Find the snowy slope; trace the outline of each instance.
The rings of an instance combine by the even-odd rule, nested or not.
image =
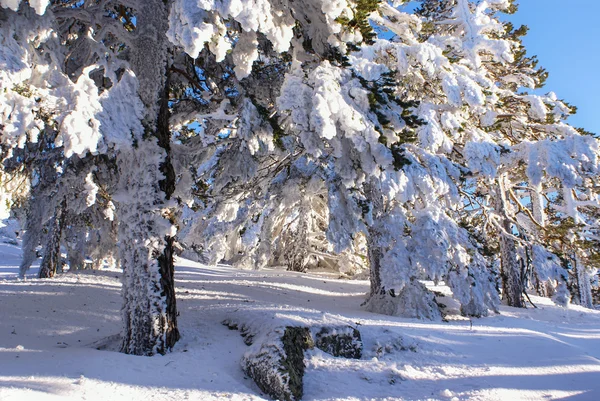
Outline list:
[[[559,399],[600,401],[600,312],[574,307],[562,309],[541,298],[535,298],[540,309],[519,310],[503,307],[501,315],[472,321],[458,320],[447,323],[435,323],[382,316],[360,311],[359,306],[368,287],[368,282],[336,280],[330,276],[269,271],[239,271],[225,266],[209,267],[183,260],[179,262],[177,270],[179,322],[183,338],[169,355],[149,358],[96,350],[93,346],[120,331],[120,272],[111,270],[61,275],[55,280],[17,280],[18,249],[1,245],[0,269],[0,400],[261,400],[265,398],[251,380],[245,378],[239,361],[247,348],[237,331],[230,331],[220,323],[227,318],[242,319],[266,327],[280,321],[346,322],[359,327],[366,350],[361,361],[336,358],[317,350],[308,352],[304,400],[544,400]]]

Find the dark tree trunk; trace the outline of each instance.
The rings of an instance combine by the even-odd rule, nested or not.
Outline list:
[[[60,249],[66,211],[66,200],[63,200],[56,208],[54,218],[49,233],[40,267],[38,278],[53,278],[57,272],[62,269],[61,253]]]
[[[22,279],[38,256],[36,250],[37,246],[39,245],[41,232],[43,227],[41,214],[39,209],[33,210],[31,204],[35,198],[30,200],[29,210],[27,210],[25,226],[25,233],[23,234],[22,251],[22,255],[23,255],[20,266],[19,275]]]
[[[146,134],[137,147],[121,155],[121,173],[127,189],[133,196],[131,203],[120,205],[120,220],[121,263],[124,269],[123,304],[124,331],[121,349],[124,353],[143,355],[164,354],[173,347],[180,337],[177,325],[177,314],[174,278],[174,238],[168,234],[162,238],[160,215],[174,225],[174,211],[166,204],[174,193],[176,180],[171,158],[169,118],[168,46],[166,36],[168,25],[168,6],[161,0],[148,0],[137,10],[138,30],[131,56],[131,64],[142,89],[140,95],[147,112],[144,122]],[[148,157],[162,151],[166,155],[158,168]],[[127,174],[141,177],[138,181],[127,181]],[[145,199],[136,198],[138,192],[145,193]],[[150,203],[148,197],[154,197],[155,201]],[[157,177],[153,183],[150,177]]]
[[[310,245],[308,235],[308,215],[310,212],[304,202],[300,208],[298,217],[299,221],[295,232],[288,236],[291,242],[287,244],[286,249],[284,249],[284,253],[287,264],[287,270],[292,271],[306,273],[309,259],[309,249]]]
[[[383,251],[380,241],[382,235],[377,228],[377,222],[382,216],[384,212],[383,197],[373,184],[365,184],[365,193],[370,203],[372,219],[372,224],[368,227],[367,240],[367,253],[370,272],[370,292],[367,300],[365,304],[366,309],[373,312],[391,315],[395,314],[394,298],[395,294],[387,290],[381,280],[382,268],[381,261],[383,257]]]
[[[381,247],[377,244],[376,239],[379,235],[372,227],[369,231],[367,239],[367,253],[370,271],[370,297],[377,296],[384,296],[386,292],[382,285],[381,278],[381,266],[382,252]]]
[[[49,210],[52,206],[52,200],[48,198],[49,188],[56,186],[57,174],[54,164],[54,159],[51,158],[45,162],[41,164],[37,170],[39,177],[38,183],[31,190],[31,196],[28,201],[26,215],[25,228],[25,232],[23,236],[22,249],[23,258],[21,262],[19,275],[22,279],[38,256],[36,250],[37,246],[41,243],[43,227],[46,222],[45,220]],[[40,144],[40,148],[44,148],[44,144],[47,139],[44,135]]]
[[[162,289],[164,295],[166,299],[166,313],[167,317],[166,338],[166,348],[171,349],[180,338],[180,334],[177,325],[177,313],[174,276],[174,244],[175,238],[168,236],[165,239],[165,245],[163,253],[158,258]],[[166,157],[160,169],[165,178],[159,182],[160,188],[165,194],[166,199],[170,200],[175,190],[176,182],[176,177],[174,168],[171,159],[171,134],[169,124],[170,115],[169,106],[169,80],[167,76],[167,80],[162,95],[156,134],[159,146],[164,149],[166,153]],[[175,224],[174,217],[170,223]]]

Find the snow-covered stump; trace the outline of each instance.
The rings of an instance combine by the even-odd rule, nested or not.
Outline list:
[[[277,400],[292,401],[301,399],[303,392],[303,378],[305,369],[304,352],[315,347],[333,356],[356,359],[361,359],[363,346],[359,330],[349,326],[317,326],[313,327],[291,326],[281,326],[269,329],[268,333],[258,333],[255,328],[230,320],[226,320],[222,323],[232,330],[239,330],[244,339],[245,344],[251,347],[242,358],[241,365],[244,372],[251,378],[264,393]]]

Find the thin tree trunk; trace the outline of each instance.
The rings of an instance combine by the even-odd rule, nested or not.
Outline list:
[[[62,270],[61,252],[60,250],[62,234],[64,226],[64,222],[66,213],[66,200],[64,200],[56,207],[55,214],[46,244],[38,275],[39,278],[53,278],[58,270]]]
[[[299,209],[298,224],[296,232],[288,236],[291,240],[291,242],[284,251],[287,264],[287,271],[306,272],[307,268],[309,255],[308,224],[308,215],[310,212],[304,199]]]
[[[578,288],[580,305],[590,309],[594,309],[591,285],[591,278],[588,270],[579,255],[576,255],[575,260],[575,265]]]
[[[538,267],[545,261],[538,260],[539,256],[533,251],[533,247],[528,247],[528,252],[530,252],[532,269],[530,279],[534,286],[538,295],[545,297],[551,297],[554,293],[554,292],[551,280],[544,281],[540,280]],[[532,206],[533,216],[536,223],[543,227],[544,227],[546,218],[544,208],[544,204],[542,194],[542,185],[536,185],[533,189],[529,191]]]
[[[48,163],[41,166],[39,173],[40,179],[37,185],[32,188],[32,193],[27,205],[25,228],[25,232],[23,236],[22,249],[23,257],[20,266],[19,276],[23,279],[33,263],[37,258],[36,248],[40,245],[45,218],[52,203],[47,194],[48,187],[54,184],[56,180],[56,171],[53,167],[53,163]]]
[[[381,275],[381,261],[383,254],[380,243],[380,234],[374,225],[376,221],[383,212],[383,199],[380,193],[373,186],[373,184],[365,184],[365,192],[371,203],[371,211],[373,222],[368,228],[367,238],[367,253],[370,271],[370,293],[367,303],[371,303],[374,299],[386,296],[386,289],[382,286]]]
[[[67,231],[67,235],[71,243],[67,251],[67,258],[69,265],[69,272],[72,273],[84,269],[85,254],[87,244],[86,239],[86,231],[80,226],[76,226]]]
[[[498,177],[495,197],[497,213],[502,217],[502,228],[506,231],[500,233],[500,241],[501,273],[503,288],[503,297],[509,306],[521,308],[525,306],[523,296],[524,289],[520,264],[517,257],[517,249],[515,240],[508,234],[512,234],[512,226],[507,214],[508,202],[506,197],[505,176]]]
[[[42,220],[41,215],[37,214],[35,216],[31,207],[27,210],[27,214],[25,226],[26,230],[23,236],[22,249],[22,255],[23,255],[20,266],[19,275],[23,279],[37,257],[36,249],[40,240],[40,234],[42,231]],[[30,200],[31,203],[34,200]]]

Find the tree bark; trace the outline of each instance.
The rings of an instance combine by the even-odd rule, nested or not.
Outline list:
[[[168,51],[166,33],[168,26],[168,7],[162,0],[146,0],[137,12],[138,30],[132,49],[131,64],[139,83],[141,98],[146,108],[145,126],[146,134],[133,149],[120,155],[120,172],[129,196],[128,202],[119,207],[121,262],[124,268],[123,303],[124,330],[121,349],[125,353],[140,355],[164,354],[173,347],[180,337],[177,325],[177,314],[174,279],[173,247],[174,241],[170,228],[174,223],[173,213],[168,204],[175,188],[175,175],[170,156],[169,110]],[[156,155],[163,153],[163,160],[156,163]]]
[[[302,273],[306,272],[308,263],[310,242],[309,244],[308,220],[310,211],[305,202],[304,199],[299,209],[298,225],[295,231],[290,236],[288,233],[288,238],[290,238],[290,242],[284,251],[288,271],[302,272]]]
[[[594,309],[592,293],[591,284],[591,278],[585,265],[579,255],[576,255],[575,260],[575,265],[578,288],[579,296],[579,304],[584,307],[591,309]]]
[[[37,257],[36,249],[39,243],[40,238],[40,234],[42,230],[42,218],[40,213],[34,213],[30,205],[27,211],[25,226],[25,232],[23,236],[22,249],[22,255],[23,255],[20,266],[19,274],[20,278],[24,278],[27,272]],[[30,200],[30,204],[34,201]]]
[[[28,202],[27,206],[25,228],[25,232],[23,236],[22,249],[23,258],[21,262],[19,276],[23,279],[33,263],[37,258],[36,247],[40,245],[43,229],[49,210],[53,203],[49,197],[49,188],[56,184],[57,176],[56,170],[52,159],[50,159],[40,165],[38,170],[39,178],[38,184],[31,189],[31,196]]]
[[[370,271],[370,293],[366,305],[373,303],[374,300],[386,296],[386,289],[382,286],[381,275],[381,261],[383,254],[380,243],[380,234],[375,225],[377,220],[383,212],[383,199],[380,193],[374,188],[372,183],[365,184],[365,193],[370,202],[372,221],[368,228],[367,239],[367,253]]]
[[[509,205],[506,197],[505,176],[500,176],[497,180],[497,184],[495,196],[496,204],[496,210],[502,219],[501,224],[504,232],[500,232],[500,240],[501,273],[503,288],[503,297],[506,301],[508,306],[517,307],[521,308],[525,307],[523,296],[524,288],[523,284],[521,267],[517,255],[516,241],[507,234],[512,234],[512,225],[508,216],[508,209]]]
[[[43,257],[40,266],[38,277],[41,278],[53,278],[58,270],[61,270],[62,266],[60,247],[66,212],[66,200],[63,200],[56,208],[54,217],[45,247]]]
[[[372,184],[367,184],[365,192],[371,204],[372,221],[368,228],[367,239],[368,257],[370,272],[370,293],[363,306],[367,311],[386,315],[435,320],[441,319],[441,314],[439,308],[435,301],[434,295],[414,276],[398,292],[388,288],[382,280],[384,269],[391,267],[382,264],[385,251],[382,238],[384,233],[380,229],[382,220],[385,215],[383,196]],[[407,270],[411,266],[405,266]]]
[[[86,241],[86,232],[80,225],[76,225],[67,229],[66,235],[68,244],[67,251],[67,259],[69,266],[69,272],[72,273],[83,269],[84,267],[87,242]]]

